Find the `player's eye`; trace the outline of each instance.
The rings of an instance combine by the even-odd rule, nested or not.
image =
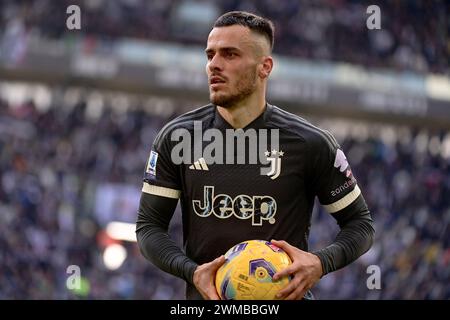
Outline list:
[[[236,53],[232,52],[227,52],[226,55],[227,58],[233,58],[237,56]]]
[[[215,56],[214,55],[213,53],[207,53],[206,56],[208,61],[213,60],[211,59]]]

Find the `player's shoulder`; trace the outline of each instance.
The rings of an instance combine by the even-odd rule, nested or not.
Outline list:
[[[163,126],[163,127],[159,132],[155,140],[155,143],[158,143],[163,140],[175,130],[180,129],[193,130],[194,121],[206,121],[214,117],[215,111],[215,106],[212,104],[208,104],[203,106],[185,113],[173,119]]]
[[[315,125],[298,115],[291,113],[276,106],[272,106],[271,121],[273,125],[298,137],[303,141],[310,145],[320,147],[327,146],[332,149],[340,148],[333,135],[328,131]]]

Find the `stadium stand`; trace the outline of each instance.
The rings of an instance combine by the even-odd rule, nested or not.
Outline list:
[[[184,101],[168,96],[139,100],[85,88],[75,99],[70,84],[60,85],[39,83],[43,90],[25,89],[11,93],[10,80],[3,78],[0,70],[0,299],[184,299],[184,285],[182,281],[160,271],[143,258],[134,242],[115,240],[105,232],[107,222],[113,218],[97,207],[99,197],[122,210],[115,214],[127,222],[133,222],[142,176],[150,145],[159,129],[169,120],[181,112],[176,106],[186,108],[199,105],[198,97]],[[271,17],[277,26],[275,54],[317,62],[337,62],[398,72],[449,75],[450,39],[449,1],[376,1],[383,9],[382,30],[369,33],[365,25],[366,9],[371,1],[333,0],[305,1],[262,1],[130,0],[62,1],[1,0],[0,5],[0,64],[12,57],[19,60],[28,39],[51,39],[59,43],[70,44],[75,34],[93,42],[99,39],[113,47],[117,40],[128,38],[202,47],[212,22],[222,12],[230,10],[247,10]],[[398,125],[383,123],[389,116],[380,115],[377,121],[305,116],[308,120],[331,131],[345,150],[374,218],[377,237],[371,250],[350,266],[324,277],[313,291],[318,299],[450,299],[450,133],[444,128],[433,129],[426,118],[418,118],[425,126],[406,124]],[[330,242],[338,228],[334,220],[318,207],[314,213],[310,242],[311,249],[321,248]],[[77,2],[83,9],[82,31],[69,32],[65,26],[66,7]],[[126,259],[115,268],[107,267],[104,250],[112,244],[121,244],[126,250]],[[83,281],[81,290],[67,290],[69,265],[79,265]],[[381,268],[381,290],[369,290],[366,284],[370,264]],[[180,209],[177,210],[170,233],[181,243]],[[203,17],[191,30],[184,27],[192,22],[192,16]],[[112,201],[121,194],[130,194],[120,204]]]

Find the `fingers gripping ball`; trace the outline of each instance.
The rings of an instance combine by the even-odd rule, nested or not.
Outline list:
[[[251,240],[242,242],[234,246],[226,252],[225,256],[226,262],[217,270],[215,282],[217,291],[221,299],[228,300],[276,300],[275,295],[284,287],[288,284],[290,280],[287,276],[275,281],[273,280],[273,276],[279,271],[289,266],[292,262],[288,255],[280,248],[268,241],[260,240]]]

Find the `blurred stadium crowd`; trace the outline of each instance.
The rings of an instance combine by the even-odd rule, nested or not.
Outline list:
[[[109,103],[93,111],[86,96],[76,103],[56,98],[48,109],[41,109],[36,101],[15,102],[4,95],[0,83],[0,299],[184,299],[184,282],[158,270],[142,257],[135,243],[120,241],[129,255],[118,269],[107,268],[102,257],[106,247],[118,241],[106,236],[104,220],[98,213],[96,194],[104,184],[125,185],[139,193],[145,164],[151,144],[159,129],[178,113],[176,109],[163,113],[154,112],[156,104],[136,105],[126,111]],[[248,10],[268,16],[275,22],[277,30],[275,53],[309,59],[345,62],[400,71],[449,74],[450,38],[449,1],[376,1],[382,9],[382,30],[369,33],[366,27],[366,9],[371,1],[333,0],[306,1],[284,0],[239,1],[161,0],[77,1],[73,0],[1,0],[0,5],[0,48],[9,49],[11,43],[25,44],[29,37],[47,37],[69,41],[71,37],[81,35],[110,42],[123,37],[203,45],[212,23],[222,12],[230,10]],[[324,277],[313,291],[319,299],[450,299],[450,132],[410,127],[400,127],[344,120],[310,119],[315,124],[329,129],[342,145],[374,217],[377,234],[373,248],[356,262],[344,269]],[[310,249],[321,248],[331,242],[338,229],[334,220],[318,207],[314,211],[310,239]],[[82,9],[82,30],[68,33],[66,26],[66,7],[78,3]],[[72,292],[66,286],[69,265],[80,265],[83,284],[81,289]],[[368,265],[378,265],[381,271],[381,290],[368,290],[366,283]],[[171,233],[181,243],[180,211],[176,211]]]
[[[73,31],[69,31],[64,22],[68,16],[65,9],[70,5],[79,4],[82,14],[82,29],[74,34],[112,41],[120,37],[126,37],[204,45],[206,37],[213,22],[221,13],[232,10],[246,10],[270,17],[276,24],[275,53],[311,59],[346,62],[373,67],[382,67],[400,71],[409,70],[424,73],[449,73],[450,39],[448,35],[450,28],[450,3],[444,0],[424,1],[375,1],[381,9],[381,30],[369,31],[366,26],[367,15],[366,10],[374,1],[334,0],[305,1],[289,0],[278,1],[274,0],[218,0],[214,1],[194,0],[123,0],[117,1],[95,0],[84,1],[64,0],[55,1],[47,0],[36,1],[26,0],[1,0],[0,5],[0,29],[15,39],[23,38],[25,42],[28,35],[65,39],[74,36]]]
[[[157,270],[141,256],[135,243],[123,243],[128,252],[128,257],[120,268],[113,271],[106,268],[101,258],[104,247],[112,240],[107,238],[94,212],[94,195],[98,186],[105,182],[130,184],[138,191],[149,149],[155,134],[170,117],[151,115],[141,109],[121,112],[106,107],[97,118],[88,117],[84,100],[75,105],[63,105],[43,111],[38,111],[32,102],[15,105],[0,101],[0,298],[49,299],[81,298],[98,299],[184,299],[184,285],[182,281]],[[408,128],[376,127],[362,123],[321,120],[318,124],[330,129],[336,136],[345,150],[374,217],[377,232],[374,247],[355,263],[344,269],[324,277],[314,291],[319,299],[450,299],[450,241],[449,237],[450,207],[450,134]],[[335,221],[319,209],[315,214],[309,243],[312,249],[328,245],[338,230]],[[66,289],[66,268],[70,265],[78,265],[88,286],[76,293]],[[366,284],[368,266],[373,264],[381,268],[381,290],[368,290]],[[172,233],[180,244],[181,240],[180,221],[176,216]]]

